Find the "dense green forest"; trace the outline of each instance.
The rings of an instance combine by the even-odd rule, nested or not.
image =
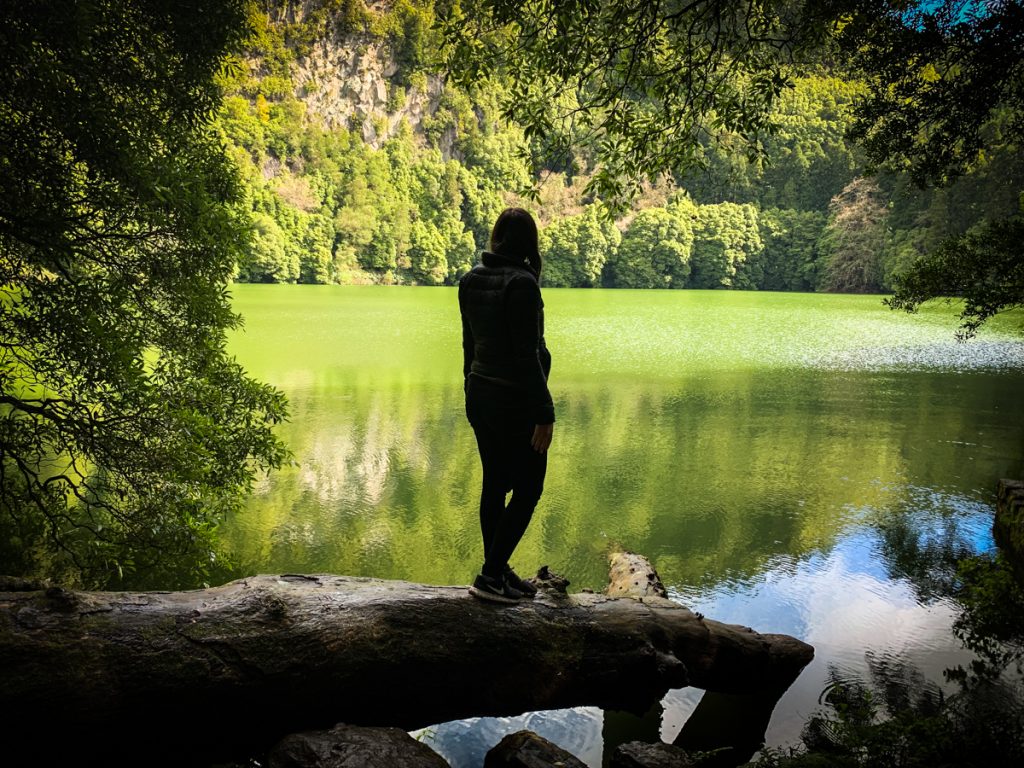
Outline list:
[[[267,550],[291,555],[311,541],[340,569],[422,557],[438,581],[458,579],[436,553],[467,544],[463,489],[475,483],[469,432],[448,440],[462,417],[457,363],[420,408],[415,379],[402,372],[387,387],[369,364],[368,349],[394,363],[385,314],[365,308],[343,326],[363,331],[354,387],[341,366],[311,370],[327,346],[307,313],[297,325],[302,361],[274,377],[290,395],[248,373],[230,347],[245,292],[283,297],[312,294],[230,282],[451,285],[475,262],[497,213],[510,204],[531,207],[542,225],[545,286],[867,292],[896,290],[890,306],[912,309],[934,297],[960,297],[964,333],[1024,298],[1024,158],[1024,2],[1002,2],[631,2],[472,0],[44,0],[0,5],[0,573],[89,588],[186,587],[236,577]],[[1022,593],[1013,566],[943,534],[943,525],[988,508],[981,488],[998,476],[1019,475],[1019,455],[984,433],[1004,426],[1012,446],[1020,356],[1015,340],[987,345],[1001,371],[913,380],[864,365],[865,377],[824,367],[795,390],[791,368],[764,378],[727,365],[720,388],[680,364],[690,381],[655,387],[648,379],[665,339],[704,355],[716,337],[697,323],[654,338],[640,366],[606,382],[598,345],[589,344],[577,383],[560,367],[567,470],[589,460],[595,474],[584,492],[546,498],[564,510],[539,529],[569,561],[600,561],[611,541],[590,515],[606,499],[622,536],[658,541],[664,573],[677,584],[767,573],[768,564],[829,548],[865,511],[892,512],[897,524],[880,532],[889,580],[916,584],[922,608],[938,594],[964,611],[952,629],[981,663],[946,673],[961,695],[879,697],[837,675],[825,700],[836,713],[809,721],[804,764],[992,764],[1021,753]],[[601,336],[665,300],[693,300],[713,325],[709,301],[758,299],[747,293],[579,292],[555,297],[637,300],[617,316],[582,316]],[[701,484],[680,468],[683,454],[728,472]],[[346,509],[359,477],[369,478],[368,514]],[[783,335],[748,311],[729,328],[761,326],[767,347]],[[806,492],[810,475],[840,489],[835,503]],[[379,290],[354,293],[450,300],[448,292]],[[256,534],[224,539],[222,525],[244,517]],[[742,364],[752,336],[715,352]],[[910,392],[913,416],[890,409],[889,393]],[[391,501],[423,490],[427,515]],[[884,366],[900,367],[899,348],[879,344]],[[312,500],[321,516],[304,521],[291,505]],[[706,497],[708,514],[687,514],[688,498]],[[740,536],[752,521],[765,527],[754,546]],[[291,484],[269,485],[266,470],[283,469]],[[810,336],[832,339],[813,323],[793,321]],[[636,430],[641,410],[659,430]],[[936,515],[903,521],[917,506]],[[936,349],[923,332],[914,348]],[[330,413],[320,428],[313,403]],[[275,359],[282,347],[258,340]],[[66,605],[59,589],[44,599]]]
[[[288,454],[272,430],[288,414],[283,394],[249,377],[227,352],[226,333],[242,322],[231,306],[228,281],[451,284],[474,263],[498,212],[510,203],[531,206],[542,224],[546,285],[856,291],[888,290],[913,262],[907,307],[932,296],[965,296],[965,313],[979,321],[1020,301],[1021,90],[1020,4],[995,5],[965,25],[950,4],[914,23],[868,0],[834,12],[807,3],[807,16],[787,17],[787,5],[716,2],[671,13],[661,3],[514,3],[491,1],[233,0],[203,12],[177,3],[53,0],[3,9],[0,98],[0,416],[0,547],[15,572],[110,576],[154,569],[156,561],[199,557],[196,574],[209,570],[215,524],[242,503],[256,470],[279,466]],[[747,23],[800,44],[774,53]],[[932,251],[941,257],[924,270],[917,256]],[[714,13],[744,21],[720,29]],[[907,71],[902,51],[924,65]],[[679,125],[663,138],[664,119]]]
[[[254,239],[250,255],[238,265],[237,280],[255,282],[451,284],[472,265],[499,210],[512,203],[533,209],[541,224],[547,286],[713,288],[884,293],[914,260],[949,236],[968,233],[985,218],[1014,215],[1024,176],[1024,161],[1011,143],[980,157],[962,178],[944,188],[920,191],[904,173],[871,173],[848,135],[854,123],[852,108],[864,89],[836,56],[803,68],[773,109],[774,132],[762,137],[763,156],[750,158],[724,135],[705,143],[701,170],[662,176],[646,183],[628,211],[613,218],[586,187],[595,170],[593,146],[579,136],[568,157],[504,119],[495,87],[467,88],[442,78],[433,0],[402,0],[371,11],[359,0],[318,0],[296,3],[267,0],[251,8],[252,35],[223,77],[228,94],[217,123],[244,178],[245,201],[253,213]],[[350,73],[330,66],[344,61]]]

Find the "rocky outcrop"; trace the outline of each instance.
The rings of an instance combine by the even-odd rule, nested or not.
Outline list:
[[[448,768],[448,763],[429,747],[398,728],[374,728],[339,724],[328,730],[314,731],[292,734],[284,738],[269,751],[267,758],[267,768],[393,768],[398,765],[407,768]]]
[[[489,751],[485,759],[484,768],[587,768],[584,763],[567,751],[534,733],[524,730],[504,737],[501,742]]]
[[[308,110],[321,118],[328,127],[340,127],[359,130],[365,142],[377,148],[388,138],[394,135],[404,119],[414,132],[418,132],[424,119],[436,112],[444,87],[441,77],[435,75],[429,76],[416,85],[402,84],[397,77],[399,66],[390,47],[383,41],[360,37],[348,38],[337,36],[317,42],[308,55],[298,59],[294,70],[295,96],[305,102]]]
[[[1003,479],[998,483],[996,511],[993,527],[996,542],[1008,552],[1017,572],[1024,570],[1024,481]]]

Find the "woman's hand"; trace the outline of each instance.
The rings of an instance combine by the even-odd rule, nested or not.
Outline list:
[[[552,442],[553,432],[553,424],[546,424],[542,425],[538,424],[535,427],[531,442],[533,449],[540,453],[546,452]]]

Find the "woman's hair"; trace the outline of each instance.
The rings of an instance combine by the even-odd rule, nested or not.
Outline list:
[[[499,216],[493,228],[490,239],[490,251],[512,258],[520,258],[526,261],[539,277],[542,266],[542,261],[539,250],[537,225],[529,212],[521,208],[507,208]]]

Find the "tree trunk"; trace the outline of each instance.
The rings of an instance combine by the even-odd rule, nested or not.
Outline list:
[[[799,640],[708,620],[661,597],[637,599],[585,593],[568,596],[543,587],[535,600],[508,607],[472,599],[464,588],[326,575],[263,575],[209,589],[183,592],[105,593],[50,590],[0,593],[0,702],[8,745],[15,739],[40,761],[60,754],[100,754],[108,758],[180,759],[188,755],[232,756],[240,750],[257,751],[286,733],[336,724],[397,725],[407,730],[457,718],[586,705],[643,711],[669,689],[690,685],[723,692],[770,690],[787,685],[813,656],[813,648]]]

